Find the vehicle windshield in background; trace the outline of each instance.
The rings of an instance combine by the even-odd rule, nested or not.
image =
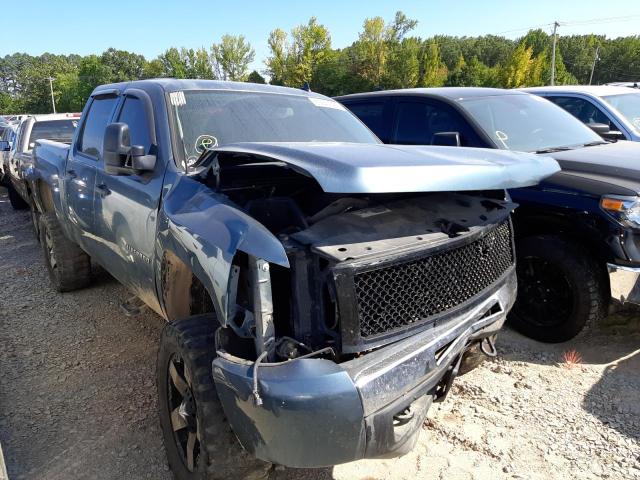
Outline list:
[[[469,98],[459,102],[480,126],[496,143],[502,149],[529,152],[533,152],[577,147],[596,142],[602,142],[601,137],[563,109],[538,96],[514,94]]]
[[[45,139],[69,144],[72,140],[74,132],[78,123],[78,119],[72,120],[52,120],[35,122],[32,128],[30,137],[29,138],[28,149],[31,150],[35,145],[35,141]]]
[[[622,94],[607,96],[602,97],[622,114],[634,127],[640,133],[640,93],[632,93],[630,94]]]
[[[377,139],[359,120],[339,103],[329,99],[282,94],[211,90],[207,91],[187,91],[173,93],[171,101],[178,135],[184,146],[184,157],[189,165],[193,164],[205,149],[240,142],[334,142],[379,143]]]

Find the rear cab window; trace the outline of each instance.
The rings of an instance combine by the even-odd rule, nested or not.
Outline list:
[[[78,123],[78,119],[71,119],[67,120],[48,120],[35,122],[32,128],[27,145],[27,150],[32,150],[36,141],[45,139],[70,144],[72,140],[74,133]]]
[[[82,132],[79,138],[77,149],[85,155],[96,160],[102,158],[102,147],[103,139],[106,127],[112,115],[115,106],[118,100],[117,96],[101,96],[93,99],[91,104],[87,113],[86,119],[82,127]]]

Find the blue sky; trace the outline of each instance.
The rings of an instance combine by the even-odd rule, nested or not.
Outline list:
[[[171,46],[194,48],[211,45],[226,33],[245,35],[256,50],[256,59],[252,67],[261,70],[268,53],[266,41],[271,30],[279,26],[287,31],[314,16],[330,30],[334,47],[344,47],[355,40],[365,18],[376,16],[392,19],[395,12],[399,9],[420,22],[414,34],[424,37],[439,34],[472,36],[491,33],[514,38],[524,34],[529,27],[546,26],[555,20],[573,22],[600,19],[597,23],[566,25],[559,27],[560,34],[598,33],[613,37],[640,34],[640,5],[636,2],[620,2],[609,4],[600,0],[564,0],[510,1],[502,0],[456,1],[426,0],[367,1],[331,0],[308,1],[276,0],[267,1],[245,0],[226,1],[182,0],[165,3],[158,0],[111,0],[107,2],[84,0],[28,0],[28,11],[4,16],[0,30],[0,57],[14,52],[80,54],[100,53],[110,47],[132,51],[152,58]],[[13,2],[13,7],[19,10],[21,4]],[[613,20],[602,20],[611,17],[621,17]],[[616,8],[603,8],[608,5]]]

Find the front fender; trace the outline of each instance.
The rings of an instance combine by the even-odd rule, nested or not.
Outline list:
[[[215,192],[205,185],[191,178],[170,172],[164,184],[169,185],[160,213],[156,256],[161,260],[164,252],[171,251],[186,264],[190,266],[194,275],[200,280],[211,295],[220,323],[225,326],[229,319],[228,284],[233,258],[240,251],[278,265],[289,267],[289,263],[282,243],[260,223],[245,213],[223,196]]]

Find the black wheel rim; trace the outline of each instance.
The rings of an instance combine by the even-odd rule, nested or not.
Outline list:
[[[45,242],[45,248],[47,253],[47,257],[49,266],[53,272],[57,269],[57,262],[52,238],[50,232],[46,228],[44,232]]]
[[[538,327],[552,327],[563,323],[574,311],[573,287],[563,270],[546,259],[535,257],[526,257],[518,261],[517,269],[518,285],[518,296],[517,301],[513,308],[514,315],[526,322]]]
[[[192,377],[184,361],[179,356],[175,355],[169,361],[167,372],[168,388],[168,413],[176,445],[186,468],[191,472],[198,471],[200,456],[200,433],[197,420],[197,407],[192,388]]]

